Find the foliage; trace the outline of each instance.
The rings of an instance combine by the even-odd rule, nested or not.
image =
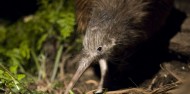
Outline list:
[[[0,71],[0,79],[1,77],[0,84],[0,90],[1,90],[7,93],[11,92],[18,93],[18,92],[22,93],[27,92],[32,92],[30,91],[22,85],[23,84],[19,82],[24,78],[25,78],[25,75],[24,74],[20,74],[14,75],[7,70],[3,65],[0,65],[1,70]]]
[[[55,45],[55,49],[57,50],[57,55],[53,56],[56,58],[55,62],[53,75],[56,76],[56,72],[58,67],[57,65],[59,62],[61,57],[60,56],[63,51],[68,53],[73,52],[80,48],[80,39],[73,39],[75,22],[74,18],[74,0],[38,0],[39,8],[34,14],[26,16],[14,23],[8,24],[0,24],[0,62],[1,66],[5,66],[7,68],[0,67],[0,85],[4,85],[10,89],[14,91],[16,87],[19,91],[18,87],[23,86],[20,82],[22,79],[26,79],[30,75],[42,75],[42,71],[43,62],[46,62],[47,57],[44,50],[45,44],[46,43],[50,42],[50,45]],[[17,90],[13,92],[18,92]],[[54,78],[51,79],[54,80]],[[26,87],[21,87],[24,88]]]

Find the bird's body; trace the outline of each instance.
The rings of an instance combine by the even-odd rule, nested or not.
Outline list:
[[[169,14],[172,7],[172,0],[76,0],[76,11],[78,27],[78,30],[82,31],[86,31],[83,42],[83,57],[79,63],[79,67],[76,73],[68,87],[65,94],[69,93],[68,92],[86,69],[88,68],[93,61],[99,61],[101,69],[101,76],[102,76],[99,87],[99,91],[101,91],[102,86],[104,82],[104,76],[106,75],[107,69],[106,61],[114,58],[118,58],[123,59],[130,58],[130,56],[138,47],[156,34],[164,24]]]

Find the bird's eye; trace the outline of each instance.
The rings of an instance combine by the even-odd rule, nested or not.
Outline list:
[[[102,47],[101,46],[97,48],[97,51],[101,52],[102,51]]]

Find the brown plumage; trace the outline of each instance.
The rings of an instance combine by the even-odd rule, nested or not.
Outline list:
[[[76,17],[78,28],[77,26],[77,31],[82,31],[80,32],[85,31],[86,28],[88,24],[91,14],[92,7],[91,4],[93,0],[76,0],[76,15],[77,19]]]
[[[96,7],[95,6],[95,1],[98,6],[99,3],[99,5],[103,3],[104,2],[105,5],[109,4],[107,5],[112,4],[108,1],[110,0],[107,0],[103,1],[103,2],[95,0],[75,0],[76,2],[75,1],[76,9],[76,19],[78,27],[77,26],[77,31],[80,31],[81,32],[86,30],[87,26],[92,15],[92,8]],[[161,7],[165,6],[167,9],[169,5],[170,6],[171,6],[173,2],[173,0],[159,0],[157,1],[161,3],[160,4],[164,5],[159,7]],[[137,6],[136,0],[131,0],[129,5],[131,6],[128,6],[129,8],[136,4]],[[149,3],[155,0],[140,0],[137,2],[141,3],[139,2],[149,2]],[[139,11],[132,11],[131,9],[131,12],[136,12],[140,15],[137,16],[144,15],[137,12]],[[137,18],[138,20],[143,17],[139,17],[139,19]],[[104,8],[102,7],[104,6],[100,7],[98,8]],[[123,1],[119,1],[117,2],[121,2]],[[136,13],[132,13],[130,14],[134,14]],[[143,7],[142,5],[139,6]],[[167,12],[167,11],[168,10],[164,11]],[[122,13],[121,11],[120,13]]]
[[[107,62],[115,58],[119,58],[120,62],[126,61],[130,56],[134,52],[135,52],[138,47],[156,34],[161,28],[164,25],[165,21],[169,14],[173,4],[172,0],[76,0],[76,11],[78,27],[78,31],[86,31],[83,42],[84,47],[82,52],[83,56],[79,62],[79,67],[73,78],[67,88],[64,94],[68,94],[69,90],[73,87],[76,82],[86,69],[90,66],[93,61],[99,61],[101,69],[101,79],[99,87],[97,92],[102,92],[102,87],[104,83],[104,78],[107,72]]]

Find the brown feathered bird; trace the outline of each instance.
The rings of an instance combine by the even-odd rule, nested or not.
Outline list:
[[[76,0],[76,11],[78,27],[78,31],[85,31],[85,34],[83,42],[84,47],[82,51],[83,56],[79,62],[79,67],[71,81],[66,89],[65,94],[68,94],[85,70],[90,66],[93,61],[99,61],[100,66],[101,70],[101,78],[99,86],[97,92],[98,93],[102,92],[104,82],[104,78],[107,72],[107,60],[114,58],[118,58],[122,61],[128,58],[135,52],[139,45],[141,45],[156,34],[161,28],[164,24],[169,14],[173,4],[173,0]]]

